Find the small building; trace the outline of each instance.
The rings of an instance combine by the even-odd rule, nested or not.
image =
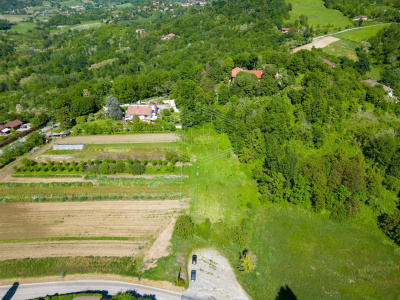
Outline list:
[[[263,71],[261,70],[244,70],[241,68],[237,67],[233,69],[232,68],[231,75],[231,81],[233,81],[236,77],[239,72],[245,72],[250,73],[256,75],[258,79],[261,79],[263,74]]]
[[[366,16],[361,16],[361,19],[364,21],[368,21],[368,17]]]
[[[326,64],[330,66],[332,68],[333,68],[337,65],[336,64],[332,62],[327,59],[322,58],[321,61]]]
[[[138,116],[141,121],[149,122],[157,119],[157,106],[156,104],[153,104],[149,105],[129,105],[125,115],[125,120],[127,121],[128,120],[132,121],[134,115]]]
[[[136,29],[136,33],[141,34],[147,33],[146,32],[146,30],[144,29]]]
[[[12,129],[16,130],[20,128],[22,124],[23,124],[25,123],[19,120],[15,120],[13,121],[12,121],[4,125],[4,126],[9,128]]]
[[[170,33],[166,35],[163,35],[161,38],[162,41],[173,38],[180,38],[180,36],[178,36],[173,33]]]
[[[10,128],[4,128],[0,130],[1,134],[2,135],[6,135],[10,134]]]
[[[83,150],[83,149],[85,146],[85,144],[56,144],[54,145],[53,146],[53,150]]]
[[[290,28],[282,28],[280,31],[283,33],[288,33],[290,30]]]
[[[65,137],[69,135],[69,131],[67,130],[57,133],[52,133],[51,136],[54,137]]]
[[[369,78],[368,80],[363,80],[363,82],[367,83],[372,86],[375,87],[377,85],[381,85],[386,92],[387,92],[390,97],[395,97],[394,92],[395,91],[391,88],[385,85],[381,84],[380,83],[373,80]]]
[[[362,18],[358,16],[355,17],[354,16],[352,20],[355,22],[360,20]]]

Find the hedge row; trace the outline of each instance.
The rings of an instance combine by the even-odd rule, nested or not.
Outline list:
[[[28,130],[24,131],[23,131],[0,142],[0,148],[8,144],[9,144],[14,141],[19,140],[17,139],[23,137],[32,132],[36,130],[38,128],[34,127],[33,127]]]

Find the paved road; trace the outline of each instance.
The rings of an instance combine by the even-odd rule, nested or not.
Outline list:
[[[312,38],[315,40],[320,39],[324,37],[331,36],[345,32],[353,30],[356,30],[370,27],[379,26],[386,24],[392,24],[390,23],[381,23],[383,24],[378,24],[366,26],[351,28],[337,32],[324,35]]]
[[[48,295],[72,293],[87,291],[102,291],[109,295],[120,293],[120,292],[133,291],[133,295],[145,297],[158,300],[182,300],[182,293],[174,292],[151,287],[117,281],[89,280],[84,280],[80,281],[53,282],[32,284],[25,284],[17,286],[0,286],[0,299],[9,300],[22,300],[31,299]]]

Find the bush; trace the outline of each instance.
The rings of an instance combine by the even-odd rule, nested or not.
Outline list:
[[[175,230],[178,236],[182,237],[183,238],[188,238],[192,236],[194,232],[194,224],[190,217],[187,215],[180,215],[177,220],[175,226]]]

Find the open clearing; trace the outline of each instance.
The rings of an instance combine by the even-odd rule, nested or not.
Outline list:
[[[172,133],[161,133],[157,134],[143,134],[127,135],[129,134],[121,135],[104,135],[82,136],[73,136],[57,140],[54,141],[54,144],[73,144],[77,143],[94,144],[103,144],[126,143],[153,143],[170,142],[174,142],[179,140],[179,135]]]
[[[6,240],[1,243],[0,259],[49,257],[56,256],[131,256],[138,253],[139,245],[145,252],[149,248],[151,241],[156,238],[171,222],[180,211],[188,208],[188,202],[184,200],[142,201],[117,201],[58,203],[7,203],[1,204],[0,217],[0,240]],[[129,241],[122,240],[110,240],[114,238],[129,238]],[[74,237],[78,239],[90,238],[83,241],[73,241]],[[45,240],[53,237],[54,241]],[[99,240],[89,240],[95,237]],[[69,237],[68,241],[62,240]],[[18,248],[18,252],[13,250]]]
[[[356,52],[356,48],[358,47],[357,43],[347,40],[342,39],[335,42],[334,42],[323,48],[323,52],[324,52],[331,55],[340,56],[344,56],[354,61],[358,61],[358,57]]]
[[[386,27],[390,25],[391,24],[378,24],[376,25],[369,26],[367,27],[363,27],[336,34],[333,36],[340,38],[340,39],[344,39],[355,42],[359,42],[363,40],[367,40],[371,37],[375,35],[381,30]]]
[[[327,36],[322,38],[314,40],[311,43],[297,47],[292,50],[293,53],[303,49],[308,50],[312,50],[312,47],[319,48],[323,48],[334,42],[339,41],[339,38],[338,38],[331,36]]]
[[[310,25],[314,25],[314,30],[318,25],[323,27],[327,26],[332,27],[340,27],[344,28],[346,25],[353,25],[348,18],[343,15],[340,11],[326,8],[322,0],[287,0],[287,2],[292,4],[293,8],[291,14],[297,18],[302,14],[308,16],[308,22]]]

